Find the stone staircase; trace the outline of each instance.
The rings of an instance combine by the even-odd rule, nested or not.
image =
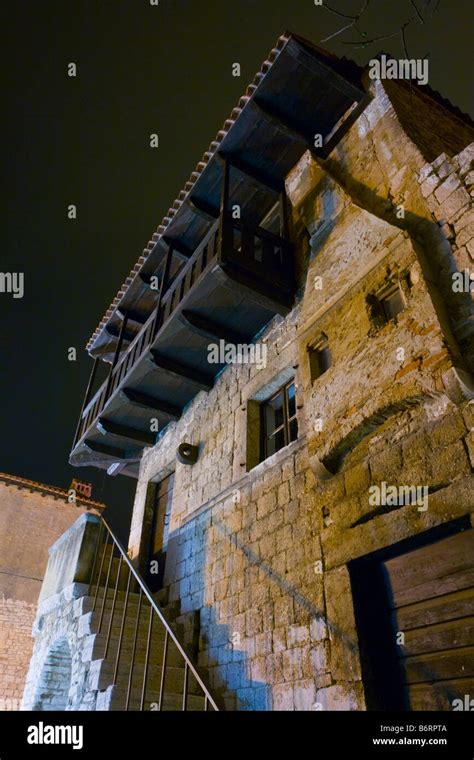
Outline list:
[[[154,611],[151,637],[148,645],[151,604],[143,593],[140,598],[138,584],[133,577],[127,597],[128,566],[122,562],[118,580],[119,559],[115,557],[110,561],[110,545],[105,548],[104,557],[91,588],[91,595],[80,598],[79,634],[82,640],[82,659],[89,662],[87,692],[97,694],[95,710],[159,710],[161,682],[164,678],[161,710],[182,710],[185,679],[187,683],[185,709],[191,711],[214,709],[206,701],[203,691],[190,669],[186,667],[183,657],[171,636],[167,637],[165,628]],[[179,603],[168,604],[165,592],[159,592],[154,598],[168,623],[202,678],[206,682],[206,672],[194,665],[199,631],[194,615],[179,615]],[[147,666],[145,698],[141,709],[142,693],[146,662]],[[166,669],[163,675],[163,663],[166,637]],[[140,616],[137,628],[137,614],[140,603]],[[106,584],[108,589],[104,603],[104,591]],[[99,585],[94,607],[97,580]],[[120,654],[117,668],[117,657],[120,646]]]

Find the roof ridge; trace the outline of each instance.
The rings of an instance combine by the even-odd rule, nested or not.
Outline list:
[[[44,491],[56,497],[67,498],[69,491],[58,486],[54,486],[25,478],[21,476],[0,472],[0,481],[4,481],[8,484],[16,485],[21,487]],[[80,502],[92,506],[96,506],[102,508],[106,507],[105,503],[77,495],[76,498],[76,502]]]

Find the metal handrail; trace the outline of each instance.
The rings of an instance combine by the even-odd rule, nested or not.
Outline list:
[[[100,516],[101,524],[106,528],[107,534],[104,544],[104,553],[100,565],[94,599],[94,609],[95,609],[102,570],[107,546],[111,546],[111,553],[100,617],[99,634],[103,618],[103,613],[108,590],[108,585],[114,545],[118,548],[120,555],[120,570],[124,560],[129,570],[126,599],[124,607],[120,639],[114,676],[114,684],[117,676],[126,610],[130,588],[130,580],[133,576],[139,587],[140,600],[138,608],[134,641],[135,650],[140,614],[141,602],[143,595],[147,598],[155,615],[156,615],[165,631],[165,648],[162,668],[159,709],[161,709],[166,671],[167,655],[170,637],[184,661],[185,672],[183,696],[182,701],[183,709],[186,709],[187,699],[187,689],[190,671],[202,690],[205,701],[205,710],[207,710],[209,703],[216,712],[219,708],[202,678],[171,626],[164,616],[147,586],[133,565],[125,549],[104,517]],[[142,693],[140,701],[140,709],[143,709],[146,686],[146,671],[148,667],[148,659],[150,651],[150,635],[153,625],[149,623],[148,631],[147,650]],[[129,703],[134,661],[132,657],[127,694],[127,709]],[[118,574],[115,586],[111,616],[113,616],[120,576]],[[89,594],[94,579],[93,575],[97,559],[97,549],[96,551],[91,576]],[[110,619],[107,633],[106,650],[107,653],[112,625]],[[98,543],[101,538],[102,532],[101,527],[98,532]],[[108,543],[110,537],[113,543]]]

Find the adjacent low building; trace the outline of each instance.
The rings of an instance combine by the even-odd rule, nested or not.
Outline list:
[[[105,505],[79,494],[86,485],[78,481],[68,490],[32,481],[15,475],[0,473],[0,709],[19,709],[33,647],[32,629],[37,609],[38,599],[48,561],[48,548],[83,513],[99,514]]]

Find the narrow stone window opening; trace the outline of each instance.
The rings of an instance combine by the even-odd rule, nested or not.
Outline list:
[[[309,360],[311,381],[313,383],[327,371],[332,364],[332,358],[327,337],[328,336],[322,335],[317,342],[307,347]]]
[[[369,294],[366,299],[369,311],[369,315],[372,323],[375,329],[379,329],[390,322],[394,320],[405,310],[406,306],[405,296],[402,290],[400,282],[389,282],[376,293]]]
[[[387,322],[393,319],[405,309],[405,301],[399,284],[396,284],[383,294],[380,299],[384,315]]]

